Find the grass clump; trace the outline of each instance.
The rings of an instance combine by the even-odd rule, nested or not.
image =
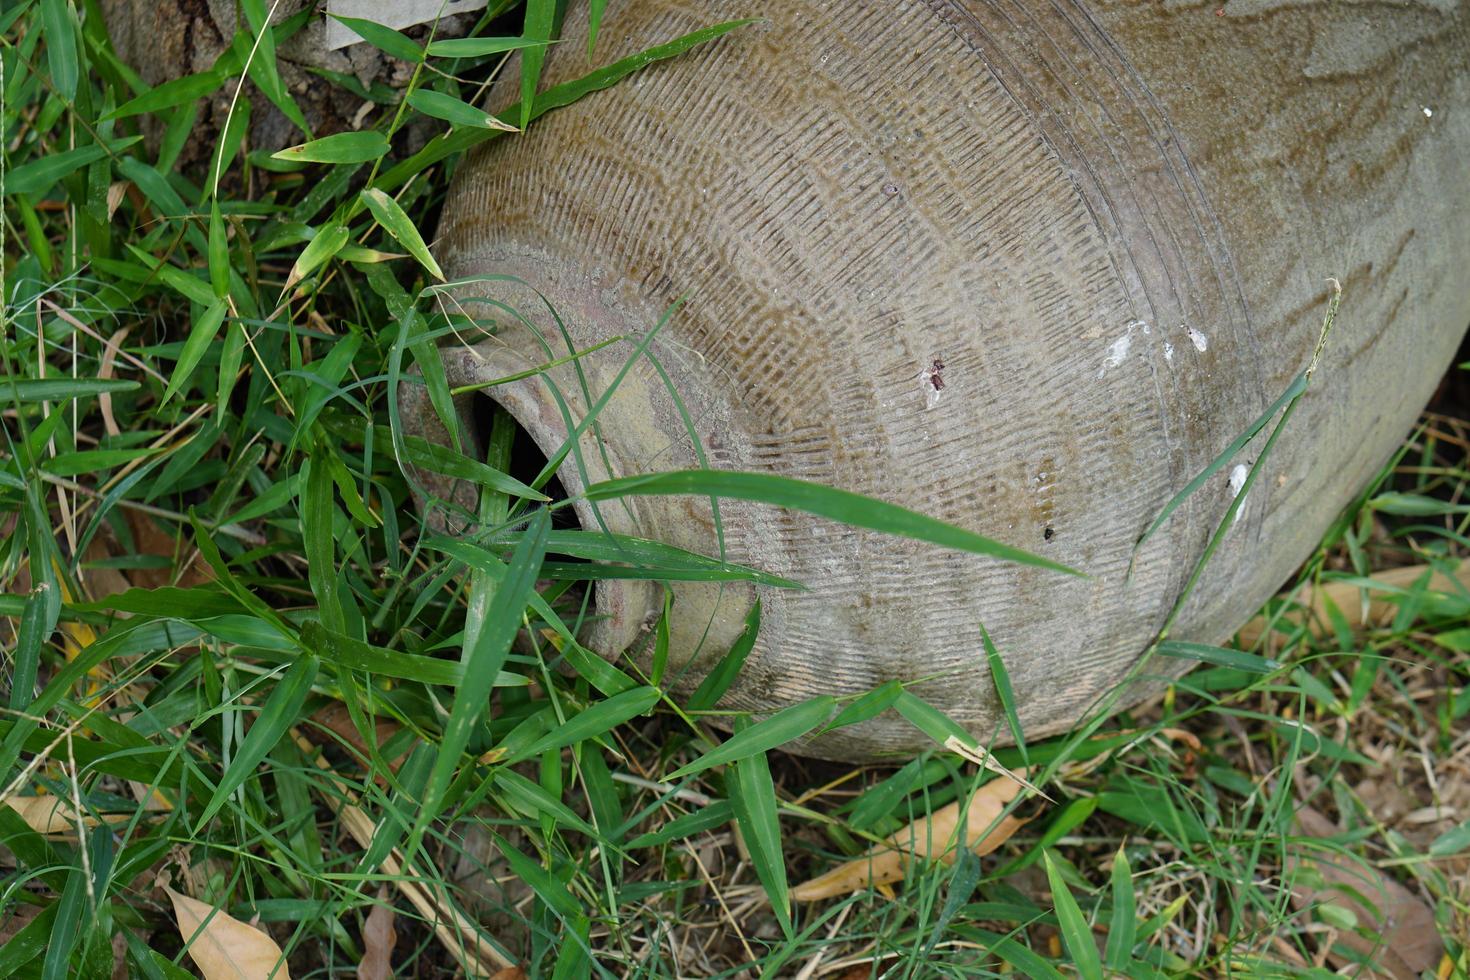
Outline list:
[[[1465,970],[1470,599],[1463,583],[1467,428],[1452,417],[1432,416],[1306,564],[1301,580],[1228,650],[1161,641],[1156,653],[1206,661],[1159,702],[1063,738],[988,754],[897,683],[855,700],[814,699],[717,739],[705,723],[760,630],[758,604],[741,639],[689,699],[671,697],[661,668],[605,663],[575,642],[588,603],[576,585],[634,556],[640,572],[675,579],[790,582],[658,545],[554,527],[549,472],[518,480],[509,417],[495,416],[485,460],[402,437],[395,392],[415,366],[441,411],[450,399],[433,347],[466,325],[437,304],[443,275],[424,242],[457,153],[739,25],[718,25],[549,90],[537,78],[556,4],[535,0],[471,38],[413,37],[361,21],[347,26],[412,70],[359,131],[301,139],[278,154],[249,148],[247,120],[266,106],[299,117],[271,64],[282,33],[251,0],[231,48],[208,71],[149,88],[113,54],[94,5],[34,0],[3,12],[4,456],[0,471],[0,572],[9,682],[0,719],[0,975],[208,975],[213,947],[300,976],[349,975],[387,961],[396,975],[487,974],[516,965],[530,976],[1324,975],[1329,967],[1427,950],[1441,976]],[[893,508],[777,478],[698,471],[591,486],[588,499],[674,491],[764,500],[1022,562],[1033,558]],[[772,753],[783,741],[894,709],[935,738],[936,748],[897,770],[851,769]],[[924,845],[950,861],[901,861],[902,880],[808,899],[795,883],[933,829],[953,802],[945,840]],[[418,527],[413,466],[476,479],[479,534],[451,539]],[[201,167],[176,169],[192,105],[223,93],[231,111]],[[523,50],[520,104],[494,118],[472,107],[510,50]],[[1016,792],[996,803],[1009,773],[1044,784],[1050,803]],[[980,801],[997,808],[983,826],[958,817]],[[410,147],[404,127],[428,121],[436,134]],[[1001,656],[989,647],[1002,703],[1009,704]],[[958,833],[991,853],[948,846]]]

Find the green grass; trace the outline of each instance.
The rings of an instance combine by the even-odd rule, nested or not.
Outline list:
[[[4,139],[4,442],[0,473],[0,598],[8,679],[0,724],[0,783],[14,800],[46,795],[64,801],[50,835],[0,806],[0,975],[79,976],[180,976],[193,969],[165,885],[270,933],[298,976],[355,976],[373,908],[394,906],[397,975],[448,975],[460,964],[521,963],[528,976],[1321,976],[1355,955],[1345,942],[1391,880],[1421,902],[1446,950],[1445,975],[1466,975],[1469,893],[1470,592],[1422,577],[1377,592],[1389,614],[1361,626],[1356,592],[1307,629],[1288,599],[1272,600],[1257,639],[1236,649],[1158,639],[1140,673],[1165,656],[1202,662],[1161,699],[1113,718],[1101,710],[1070,735],[996,752],[995,761],[1041,784],[1052,802],[1026,797],[1011,809],[1031,821],[993,855],[911,867],[894,900],[872,891],[810,904],[790,902],[789,889],[997,777],[940,748],[954,725],[895,683],[856,700],[816,699],[720,736],[708,722],[760,628],[758,605],[743,637],[691,697],[673,697],[661,670],[607,663],[577,645],[589,577],[799,584],[650,542],[553,527],[544,474],[522,482],[508,417],[497,415],[485,460],[402,437],[394,394],[415,365],[441,411],[451,397],[432,351],[462,325],[436,304],[442,274],[424,244],[458,153],[502,133],[469,103],[508,50],[544,51],[555,4],[534,0],[473,39],[430,42],[359,23],[359,34],[416,66],[408,92],[392,94],[350,139],[301,132],[296,152],[245,148],[243,120],[268,103],[299,116],[276,72],[262,4],[249,0],[241,38],[208,72],[150,89],[112,55],[92,2],[30,0],[0,13]],[[1426,564],[1452,571],[1470,549],[1470,426],[1439,416],[1418,431],[1302,567],[1301,582],[1364,584],[1380,569]],[[696,471],[593,485],[589,498],[675,492],[760,500],[1019,562],[1040,560],[891,506],[775,477]],[[936,748],[898,769],[856,769],[783,756],[780,742],[892,709],[935,738]],[[535,117],[740,25],[720,25],[547,90],[536,55],[523,60],[522,99],[501,121],[533,128]],[[406,464],[476,480],[481,534],[451,539],[420,527]],[[192,106],[244,72],[252,79],[197,174],[175,168]],[[1301,902],[1332,855],[1361,871],[1362,904]],[[1278,432],[1311,377],[1306,370],[1248,436]],[[998,635],[986,649],[1003,706],[1013,705]],[[403,130],[414,119],[442,127],[410,153]],[[631,362],[652,354],[656,323],[643,338],[621,338]],[[1297,824],[1303,806],[1337,823],[1330,836]],[[1423,924],[1386,940],[1396,950],[1427,939]]]

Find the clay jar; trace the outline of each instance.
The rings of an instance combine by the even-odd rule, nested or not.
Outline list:
[[[897,678],[986,740],[1010,740],[981,645],[983,623],[1005,661],[1028,739],[1068,729],[1130,670],[1163,622],[1261,445],[1257,440],[1182,507],[1127,567],[1136,541],[1166,502],[1256,418],[1308,363],[1336,276],[1344,304],[1317,377],[1174,629],[1176,639],[1222,642],[1307,558],[1329,522],[1389,457],[1426,401],[1470,319],[1470,12],[1456,0],[1395,5],[1269,0],[1139,3],[1036,0],[752,3],[645,1],[609,4],[595,53],[587,55],[585,12],[574,7],[547,64],[547,86],[711,23],[756,14],[766,19],[541,118],[527,135],[497,139],[462,164],[444,208],[436,251],[450,277],[516,276],[462,286],[456,298],[496,327],[443,350],[451,384],[502,377],[621,335],[629,339],[533,378],[490,389],[549,456],[623,367],[641,336],[665,323],[622,381],[561,477],[573,495],[587,478],[702,466],[781,473],[883,498],[1079,568],[1080,580],[735,501],[721,502],[719,534],[707,498],[639,498],[577,509],[583,524],[653,538],[799,580],[809,591],[761,590],[765,625],[726,707],[767,713],[819,693],[852,695]],[[755,591],[745,586],[674,585],[673,662],[690,686],[735,640]],[[608,656],[642,648],[662,592],[646,583],[602,582],[588,644]],[[851,760],[904,756],[931,742],[888,714],[800,747],[811,754]],[[417,387],[405,386],[408,427],[444,438]],[[1188,664],[1159,659],[1119,704],[1133,701]]]

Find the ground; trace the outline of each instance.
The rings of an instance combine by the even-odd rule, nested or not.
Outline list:
[[[90,5],[41,0],[0,13],[4,31],[4,414],[0,562],[8,685],[0,733],[0,975],[417,976],[861,977],[1327,975],[1362,965],[1391,976],[1465,976],[1470,968],[1470,538],[1470,381],[1453,366],[1418,428],[1260,616],[1160,697],[1084,732],[995,753],[943,750],[948,729],[894,685],[844,712],[893,707],[935,729],[936,748],[900,768],[842,766],[785,755],[773,746],[827,721],[836,705],[810,704],[751,726],[713,710],[718,684],[684,700],[626,661],[609,667],[573,642],[581,608],[577,566],[543,564],[552,523],[504,415],[486,462],[402,440],[391,408],[402,373],[465,325],[433,305],[437,268],[425,244],[457,152],[501,132],[468,107],[505,46],[419,58],[425,34],[371,34],[422,97],[400,110],[393,89],[364,90],[363,130],[279,156],[252,147],[236,119],[289,107],[292,97],[259,54],[263,8],[247,1],[240,42],[210,71],[150,88],[110,52]],[[478,479],[481,535],[437,536],[421,529],[403,462]],[[504,114],[510,127],[638,68],[629,63]],[[203,99],[226,120],[193,158],[191,107]],[[530,0],[525,29],[532,51],[549,30],[551,4]],[[687,556],[640,553],[655,573],[690,572]],[[697,575],[750,580],[757,573],[712,562]],[[654,53],[672,58],[713,31]]]

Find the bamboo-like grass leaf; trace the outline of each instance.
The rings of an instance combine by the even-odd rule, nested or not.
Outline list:
[[[53,902],[46,905],[43,909],[0,947],[0,976],[19,976],[21,968],[31,964],[51,946],[58,912],[58,903]]]
[[[699,495],[748,500],[806,512],[848,525],[919,540],[945,547],[1078,576],[1082,573],[1054,561],[887,502],[811,482],[765,473],[706,470],[684,470],[606,480],[588,487],[585,494],[587,500],[600,501],[639,495]]]
[[[654,46],[576,79],[547,89],[536,97],[530,115],[533,119],[557,108],[569,105],[590,93],[610,87],[625,77],[657,61],[675,57],[694,47],[754,22],[752,18],[715,25],[689,33],[664,44]],[[386,171],[374,182],[374,186],[387,191],[400,186],[437,162],[501,134],[494,130],[460,129],[430,141],[423,149]],[[453,57],[469,57],[475,54],[456,54],[462,50],[471,50],[471,45],[462,42],[485,42],[490,41],[521,42],[499,50],[528,46],[523,38],[486,39],[482,37],[432,42],[429,48],[430,55]],[[520,111],[518,107],[512,107],[506,114]]]
[[[389,144],[385,136],[376,130],[339,133],[280,150],[272,154],[272,158],[288,162],[305,163],[350,164],[367,162],[379,159],[388,152]]]
[[[734,815],[733,805],[727,800],[716,800],[706,806],[675,818],[656,830],[638,836],[627,842],[627,849],[651,847],[682,839],[727,824]]]
[[[75,100],[80,71],[75,23],[67,0],[41,0],[41,15],[48,65],[52,83],[60,95],[68,102]]]
[[[495,839],[498,848],[507,861],[513,873],[532,889],[540,900],[555,914],[567,920],[573,919],[581,914],[582,906],[570,893],[564,884],[546,869],[496,834]]]
[[[607,0],[590,0],[588,7],[588,53],[589,57],[593,54]]]
[[[777,919],[789,939],[793,933],[790,914],[790,896],[781,842],[776,792],[764,751],[744,757],[734,764],[728,774],[726,783],[731,804],[753,866],[770,900]],[[745,719],[736,722],[736,738],[743,734]]]
[[[1204,644],[1170,640],[1159,644],[1158,652],[1161,656],[1197,661],[1263,675],[1272,673],[1283,666],[1280,662],[1248,652]]]
[[[477,37],[442,39],[431,42],[426,50],[432,57],[461,58],[482,57],[521,49],[543,47],[550,42],[546,40],[521,36],[507,37]]]
[[[667,668],[670,646],[670,622],[672,601],[672,592],[665,586],[661,613],[655,627],[655,642],[651,665],[651,682],[656,686],[662,685]]]
[[[590,563],[615,562],[642,569],[669,580],[711,581],[732,580],[746,581],[778,588],[803,590],[801,583],[752,568],[689,551],[658,541],[598,530],[553,530],[548,539],[547,554],[580,559],[576,567],[588,568]]]
[[[1083,980],[1103,980],[1102,964],[1090,929],[1056,862],[1049,851],[1044,853],[1043,858],[1064,945]]]
[[[961,726],[946,714],[911,692],[905,690],[895,698],[894,707],[903,718],[924,733],[939,745],[944,745],[950,738],[956,738],[972,746],[976,744],[972,736]]]
[[[344,225],[334,225],[320,229],[300,254],[291,268],[283,289],[283,294],[316,269],[333,258],[348,241],[349,231]]]
[[[45,623],[45,593],[37,588],[26,600],[17,631],[11,669],[9,703],[10,710],[21,713],[34,700],[41,648],[50,632]]]
[[[416,226],[395,200],[383,191],[373,188],[365,188],[359,196],[381,226],[411,254],[434,278],[444,281],[444,274],[430,253]]]
[[[1445,858],[1459,853],[1470,847],[1470,819],[1463,823],[1442,833],[1431,842],[1426,853],[1433,858]]]
[[[226,300],[217,297],[206,309],[193,326],[183,346],[160,403],[165,403],[175,394],[186,386],[206,351],[217,335],[228,311]]]
[[[302,645],[326,663],[372,674],[427,684],[454,687],[463,683],[464,667],[461,663],[375,646],[354,638],[327,630],[315,621],[307,620],[302,626],[300,639]],[[492,681],[493,687],[523,686],[528,683],[524,675],[501,670]],[[202,624],[209,630],[211,623],[206,619]]]
[[[902,683],[895,679],[888,681],[847,704],[827,725],[825,730],[832,730],[866,721],[877,716],[892,707],[904,691]]]
[[[457,452],[451,448],[416,436],[406,436],[403,441],[406,459],[417,466],[516,497],[541,502],[548,502],[550,498],[498,469]]]
[[[746,616],[744,630],[728,652],[705,677],[684,705],[688,711],[712,710],[734,682],[753,647],[759,634],[761,611],[761,602],[757,599]]]
[[[420,45],[396,30],[372,21],[328,12],[327,15],[347,27],[370,44],[395,58],[414,64],[424,60],[424,50]]]
[[[121,379],[79,378],[49,378],[45,379],[13,379],[0,383],[0,399],[16,404],[27,403],[68,401],[105,393],[119,393],[137,390],[140,386],[137,381]]]
[[[103,118],[118,119],[145,113],[157,113],[195,100],[218,90],[226,79],[222,71],[213,69],[169,80],[153,87],[148,91],[124,103]]]
[[[1116,854],[1111,876],[1112,909],[1104,959],[1109,970],[1123,972],[1132,961],[1132,949],[1136,940],[1137,921],[1136,898],[1132,878],[1131,866],[1124,849],[1121,845]]]
[[[39,158],[6,171],[4,191],[7,197],[14,195],[31,195],[45,193],[59,180],[107,155],[108,147],[94,143],[85,146],[44,155]],[[113,153],[118,153],[140,140],[141,135],[111,142],[110,147]]]
[[[1029,765],[1024,734],[1019,718],[1014,691],[1007,670],[998,650],[982,623],[980,627],[983,646],[992,681],[1006,717],[1012,737],[1021,755],[1024,764]]]
[[[521,56],[521,115],[520,126],[523,130],[530,122],[541,72],[547,53],[546,43],[551,39],[557,21],[557,0],[525,0],[524,34],[527,39],[544,43],[527,48]]]
[[[1069,802],[1054,816],[1036,842],[1024,854],[993,871],[993,877],[1002,878],[1033,865],[1051,847],[1089,819],[1098,807],[1097,797],[1083,797]]]
[[[536,757],[542,753],[603,736],[619,725],[647,713],[661,698],[661,692],[655,687],[639,687],[615,695],[595,703],[567,720],[564,724],[547,733],[528,746],[515,752],[508,760],[514,762]]]
[[[782,710],[740,731],[729,739],[669,775],[668,780],[676,780],[713,767],[734,762],[763,753],[809,733],[824,724],[832,715],[836,707],[835,699],[826,695],[813,698]]]
[[[532,518],[501,579],[495,583],[488,574],[478,569],[472,574],[470,610],[467,615],[463,654],[464,677],[456,693],[416,821],[413,837],[418,838],[427,822],[436,817],[477,721],[487,709],[493,681],[504,664],[521,623],[529,597],[533,593],[549,529],[549,518],[546,509],[538,508]]]
[[[56,904],[57,912],[39,975],[44,980],[66,980],[73,975],[70,966],[71,957],[81,937],[83,920],[87,909],[87,896],[90,889],[89,877],[79,862],[67,875],[65,885]]]
[[[953,872],[949,877],[944,904],[939,917],[930,930],[930,937],[924,949],[925,958],[931,956],[940,939],[945,936],[950,923],[965,904],[969,902],[981,875],[981,863],[979,858],[969,846],[958,847]]]
[[[1227,465],[1243,447],[1295,398],[1305,391],[1309,378],[1309,371],[1303,370],[1293,381],[1277,400],[1273,403],[1243,431],[1192,480],[1168,502],[1134,545],[1135,552],[1172,516],[1175,511],[1207,481]]]
[[[296,722],[318,672],[319,662],[315,656],[307,655],[294,662],[285,672],[264,704],[195,824],[193,834],[198,835],[234,792],[247,781],[269,752]]]
[[[211,284],[217,298],[222,299],[228,295],[230,278],[230,257],[225,227],[217,200],[211,198],[208,243],[208,260]]]
[[[304,555],[307,561],[309,583],[318,604],[321,621],[325,629],[340,634],[346,632],[345,615],[337,590],[336,544],[334,526],[335,512],[332,474],[326,458],[331,449],[322,448],[308,460],[300,504]]]
[[[419,89],[410,94],[408,101],[411,106],[427,115],[449,122],[453,125],[500,130],[511,132],[518,131],[515,126],[503,122],[494,115],[447,94],[427,89]]]
[[[599,837],[596,829],[537,783],[508,768],[503,767],[495,770],[494,785],[501,796],[513,803],[518,810],[527,815],[551,814],[558,825],[574,829],[592,838]]]

